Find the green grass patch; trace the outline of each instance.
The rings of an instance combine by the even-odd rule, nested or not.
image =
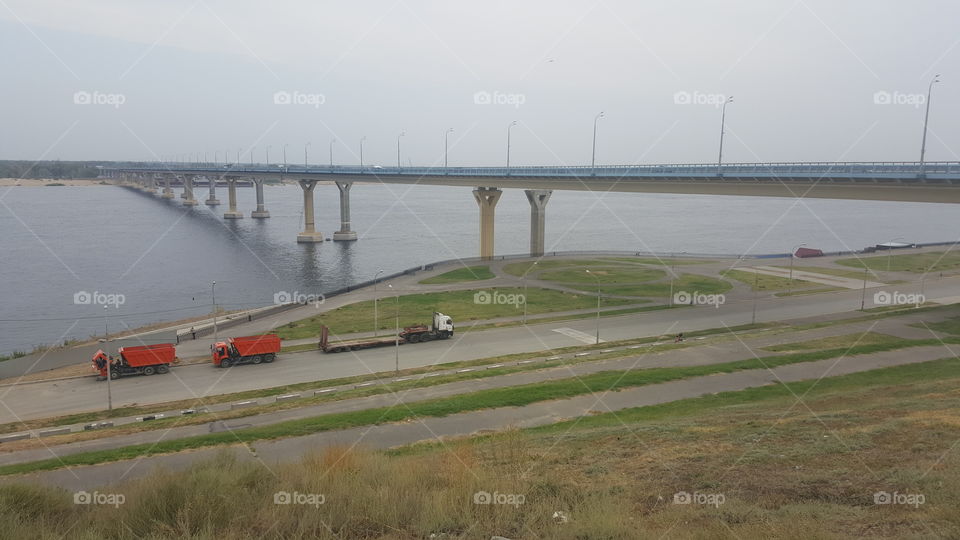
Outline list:
[[[592,308],[596,307],[596,297],[554,290],[537,288],[492,288],[479,290],[435,292],[401,296],[398,307],[394,296],[379,298],[379,326],[381,330],[394,330],[398,308],[400,327],[418,324],[429,324],[435,311],[439,311],[452,317],[455,324],[473,320],[483,320],[504,317],[518,317],[523,315],[523,303],[482,302],[491,296],[475,298],[474,294],[484,291],[489,294],[497,293],[496,299],[520,298],[525,297],[527,313],[531,314],[567,311]],[[278,327],[276,332],[282,339],[296,339],[318,337],[321,325],[327,325],[333,334],[346,334],[358,332],[372,332],[374,328],[374,304],[372,300],[352,304]],[[614,299],[604,299],[604,305],[611,306],[634,303],[630,300]]]
[[[495,274],[490,270],[489,266],[471,266],[457,269],[435,276],[421,280],[419,284],[445,284],[485,280],[494,278]]]
[[[721,275],[725,278],[735,279],[748,285],[755,291],[774,291],[787,290],[813,286],[812,282],[796,279],[792,279],[740,270],[726,270]]]
[[[828,275],[853,279],[863,281],[865,272],[861,270],[852,270],[845,268],[810,266],[798,266],[794,265],[794,270]],[[868,274],[866,278],[870,281],[879,281],[875,274]],[[789,269],[789,266],[784,265],[782,266],[777,266],[777,268]]]
[[[790,364],[885,351],[906,347],[937,344],[939,340],[901,340],[896,343],[878,344],[743,360],[710,365],[602,372],[568,379],[486,390],[450,397],[410,403],[403,407],[387,407],[331,414],[257,427],[113,449],[86,452],[40,461],[0,466],[0,475],[20,474],[69,466],[87,465],[228,444],[249,443],[261,440],[303,436],[324,431],[405,421],[417,417],[435,417],[482,409],[525,405],[542,401],[568,398],[592,392],[603,392],[694,377],[752,369],[763,369]]]
[[[667,266],[692,265],[708,263],[712,261],[694,259],[678,258],[669,258],[665,257],[660,259],[645,257],[605,257],[604,260],[624,262],[639,264],[644,264],[658,266],[662,267]]]
[[[952,317],[946,320],[931,322],[927,322],[912,324],[911,326],[919,328],[927,328],[939,332],[954,335],[960,335],[960,317]]]
[[[886,271],[920,273],[938,272],[960,268],[960,252],[933,252],[904,254],[906,253],[894,254],[898,251],[892,251],[888,254],[861,258],[852,258],[836,260],[837,264],[861,269],[865,266],[871,270],[878,271]]]
[[[582,284],[595,285],[598,281],[601,285],[622,284],[637,284],[662,279],[667,275],[665,271],[641,267],[631,267],[621,266],[619,267],[595,267],[588,269],[581,269],[571,268],[543,271],[536,274],[536,279],[565,284]]]
[[[875,332],[856,333],[798,342],[762,347],[763,350],[774,352],[789,352],[819,350],[858,346],[875,345],[894,345],[906,341],[902,338]]]
[[[569,267],[574,268],[582,268],[590,266],[605,265],[609,265],[609,261],[590,259],[576,260],[578,259],[542,259],[535,261],[529,261],[507,264],[502,268],[507,273],[518,277],[533,271],[546,270]]]
[[[636,297],[667,297],[671,294],[679,291],[696,292],[702,294],[715,294],[724,293],[732,289],[732,284],[719,279],[697,274],[682,274],[672,281],[661,281],[650,283],[620,284],[614,283],[600,286],[603,295],[631,296]],[[562,283],[563,286],[586,292],[596,292],[596,281],[592,284],[588,282],[576,283]]]

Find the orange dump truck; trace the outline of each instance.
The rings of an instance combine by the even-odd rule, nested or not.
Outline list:
[[[215,366],[227,368],[233,365],[247,363],[256,364],[273,362],[281,347],[281,339],[275,334],[229,338],[225,341],[215,343],[212,349],[212,361]]]
[[[95,368],[105,380],[109,367],[110,378],[116,379],[122,376],[135,375],[152,375],[156,373],[169,373],[170,365],[176,362],[176,350],[174,345],[169,343],[150,345],[126,347],[119,348],[118,353],[111,364],[107,354],[100,350],[95,353],[92,359]]]

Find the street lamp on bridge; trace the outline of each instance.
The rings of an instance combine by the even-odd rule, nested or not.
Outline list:
[[[329,146],[329,162],[331,169],[333,166],[333,146],[337,139],[335,138],[334,138],[330,141]]]
[[[269,156],[269,151],[272,146],[273,145],[267,145],[266,148],[266,164],[268,167],[270,163]]]
[[[723,145],[723,141],[725,129],[725,111],[727,104],[732,103],[733,101],[733,96],[729,96],[724,102],[722,106],[721,119],[720,135],[718,159],[717,166],[717,175],[720,176],[721,174],[722,157]]]
[[[362,171],[363,165],[363,143],[366,139],[366,136],[362,136],[360,140],[359,148],[360,152],[359,155],[360,163],[360,167]]]
[[[510,136],[511,132],[511,128],[517,125],[517,121],[513,120],[508,126],[507,131],[507,138],[506,161],[506,168],[508,169],[507,174],[509,174],[510,162],[510,158],[511,138]]]
[[[307,142],[304,147],[304,167],[307,168],[308,166],[308,148],[311,144],[311,142]]]
[[[604,112],[602,111],[595,116],[593,128],[593,141],[592,146],[591,169],[591,174],[595,176],[595,162],[596,144],[597,126],[599,119],[604,118]]]
[[[921,151],[920,158],[920,174],[922,177],[925,173],[924,169],[925,149],[928,120],[929,116],[932,87],[934,84],[939,82],[939,74],[936,74],[929,84],[927,96],[923,130]]]
[[[448,168],[448,135],[455,130],[451,127],[445,132],[444,137],[445,144],[444,157],[444,169]]]
[[[286,151],[288,144],[289,143],[284,143],[282,147],[283,153],[283,166],[285,173],[287,170],[287,155]]]
[[[398,171],[401,167],[401,145],[400,140],[405,134],[405,130],[398,135],[397,140],[397,165]]]

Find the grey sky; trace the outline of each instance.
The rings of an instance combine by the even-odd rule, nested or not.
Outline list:
[[[450,165],[500,165],[504,162],[506,127],[513,119],[513,164],[588,164],[593,117],[602,109],[596,158],[602,163],[713,162],[716,158],[720,110],[710,103],[720,94],[736,96],[728,109],[724,161],[917,160],[924,111],[920,96],[936,72],[943,81],[934,87],[927,160],[960,160],[960,35],[956,31],[960,4],[948,1],[729,1],[645,2],[613,1],[435,2],[397,1],[333,2],[1,0],[0,5],[0,119],[0,159],[145,159],[198,152],[247,160],[252,145],[260,162],[269,144],[273,163],[281,160],[285,142],[290,163],[302,163],[307,140],[311,162],[327,163],[330,139],[336,137],[335,162],[356,164],[360,137],[367,136],[363,154],[367,163],[395,164],[397,135],[403,130],[404,162],[427,165],[442,163],[443,132],[452,126]],[[94,100],[121,93],[122,105],[75,104],[76,92],[89,92]],[[278,90],[306,100],[322,94],[323,105],[274,103]],[[475,104],[478,91],[508,103]]]

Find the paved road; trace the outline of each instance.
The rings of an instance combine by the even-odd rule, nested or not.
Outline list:
[[[328,355],[315,351],[284,355],[276,363],[257,366],[238,366],[224,371],[207,364],[176,367],[170,374],[121,379],[112,385],[114,406],[140,405],[229,393],[288,384],[389,371],[395,368],[395,351],[392,346],[355,352]],[[491,357],[522,352],[533,352],[584,344],[595,332],[595,320],[585,319],[472,332],[462,326],[454,339],[400,347],[399,364],[401,369]],[[71,379],[0,387],[0,423],[105,409],[107,384],[88,379]],[[753,302],[742,298],[717,307],[699,306],[605,318],[601,322],[601,338],[610,341],[746,324],[751,322]],[[861,291],[845,291],[828,294],[757,300],[757,321],[777,321],[848,312],[860,307]],[[928,298],[954,296],[960,293],[960,279],[944,279],[924,286]],[[901,284],[889,287],[905,293],[918,291],[920,284]],[[290,315],[283,312],[250,324],[254,327],[271,324],[270,319]],[[872,308],[872,295],[868,290],[866,306]]]
[[[899,351],[789,365],[770,369],[749,370],[694,378],[600,394],[589,394],[563,400],[541,402],[522,407],[509,407],[468,412],[442,417],[421,418],[416,421],[363,427],[250,444],[255,455],[243,447],[233,447],[227,450],[243,460],[256,460],[268,468],[280,462],[292,461],[330,445],[357,445],[374,448],[388,448],[428,440],[437,440],[512,427],[531,427],[589,415],[657,404],[719,392],[733,391],[776,383],[814,379],[865,371],[879,368],[923,362],[950,356],[940,346],[911,350],[909,355]],[[199,460],[212,458],[225,449],[215,448],[112,463],[0,478],[0,482],[9,483],[25,482],[60,486],[70,490],[95,489],[114,483],[144,476],[158,467],[173,470],[182,470]]]

